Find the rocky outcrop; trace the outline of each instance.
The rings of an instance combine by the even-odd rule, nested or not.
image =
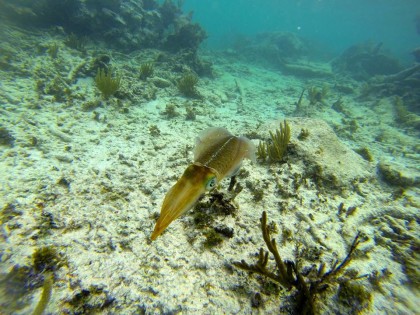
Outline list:
[[[45,28],[60,27],[68,34],[74,34],[81,37],[86,37],[94,41],[104,41],[109,45],[124,51],[130,51],[145,48],[157,48],[176,53],[183,50],[189,50],[196,51],[201,42],[206,38],[206,33],[200,25],[192,22],[192,14],[184,14],[180,6],[169,0],[164,1],[161,5],[157,0],[136,1],[132,0],[65,0],[61,1],[51,0],[32,1],[26,0],[15,1],[7,0],[0,2],[0,13],[3,18],[24,27],[41,27]]]

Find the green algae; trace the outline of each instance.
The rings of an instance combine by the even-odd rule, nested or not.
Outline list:
[[[287,151],[287,147],[289,143],[291,135],[290,127],[286,120],[282,123],[280,121],[280,128],[275,130],[275,132],[270,131],[270,141],[261,141],[257,147],[257,151],[256,154],[258,159],[263,162],[268,161],[269,163],[282,162]]]
[[[150,62],[146,63],[145,63],[140,66],[140,79],[144,80],[152,76],[154,72],[154,64]]]
[[[96,86],[98,89],[102,94],[105,99],[107,99],[118,91],[121,85],[121,77],[118,75],[114,77],[112,71],[111,67],[107,70],[106,70],[102,68],[98,68],[97,73],[95,78],[95,82]]]
[[[196,86],[198,82],[199,81],[198,76],[193,73],[185,73],[178,81],[178,82],[177,86],[179,91],[185,96],[190,97],[194,97],[198,96],[198,92],[196,88]]]

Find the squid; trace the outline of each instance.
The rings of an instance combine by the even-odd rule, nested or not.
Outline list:
[[[233,176],[238,172],[244,159],[247,158],[255,162],[256,158],[255,155],[256,149],[254,144],[248,138],[234,136],[227,130],[223,128],[213,127],[205,130],[201,133],[197,139],[194,151],[194,162],[186,168],[183,174],[175,184],[167,193],[163,201],[159,218],[156,223],[150,239],[155,240],[171,223],[193,207],[198,201],[203,194],[214,189],[223,178]]]

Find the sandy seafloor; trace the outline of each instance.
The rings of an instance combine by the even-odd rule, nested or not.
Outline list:
[[[87,297],[87,304],[104,314],[241,314],[286,312],[282,306],[290,292],[264,293],[262,286],[267,280],[232,267],[232,261],[254,262],[259,248],[264,246],[258,221],[264,209],[280,231],[276,236],[282,258],[293,260],[296,244],[302,249],[302,265],[307,266],[324,262],[330,267],[334,259],[343,259],[356,233],[360,230],[368,240],[361,244],[348,268],[364,274],[387,273],[376,287],[366,278],[359,280],[372,295],[369,305],[359,312],[367,314],[415,314],[419,308],[418,274],[419,204],[419,188],[414,185],[401,190],[382,180],[378,174],[377,163],[387,161],[407,176],[418,180],[419,152],[418,132],[400,126],[395,122],[392,98],[360,97],[361,83],[340,79],[303,79],[239,60],[234,52],[201,52],[201,58],[213,62],[214,78],[201,77],[197,87],[202,98],[188,99],[180,94],[175,83],[180,74],[170,72],[156,64],[153,78],[139,80],[139,65],[152,59],[153,52],[143,51],[124,54],[99,48],[98,52],[112,55],[112,63],[123,78],[120,97],[102,101],[91,77],[79,75],[78,69],[91,62],[96,49],[88,45],[86,54],[62,45],[62,37],[22,32],[16,29],[3,28],[2,53],[11,52],[10,67],[0,69],[0,122],[15,138],[13,146],[0,146],[1,209],[13,205],[19,214],[2,222],[0,271],[7,274],[14,265],[30,265],[33,252],[43,246],[53,246],[65,257],[67,264],[56,271],[52,295],[46,312],[50,314],[77,313],[69,302],[80,292],[94,288],[101,293]],[[245,189],[234,199],[239,211],[236,216],[216,215],[214,225],[223,224],[234,229],[234,236],[209,249],[204,248],[205,234],[194,225],[191,211],[171,224],[165,233],[152,243],[149,238],[165,194],[193,159],[192,151],[196,135],[209,126],[225,127],[235,135],[248,135],[256,145],[260,139],[268,139],[268,130],[274,130],[282,119],[288,119],[293,134],[286,163],[270,165],[245,161],[239,181]],[[302,87],[329,85],[330,91],[325,104],[310,105],[304,96],[304,111],[296,112],[296,104]],[[317,299],[318,312],[325,314],[347,313],[349,309],[338,303],[337,286],[332,286]],[[35,87],[40,84],[51,84],[54,80],[72,92],[60,99],[61,91],[45,94]],[[42,294],[39,288],[32,292],[30,303],[15,314],[30,314]],[[59,43],[58,57],[53,59],[42,48],[53,42]],[[352,150],[367,147],[373,156],[373,162],[366,161]],[[172,118],[162,114],[168,104],[175,104],[179,115]],[[258,309],[251,306],[251,296],[261,291],[263,303]],[[341,96],[345,106],[345,112],[334,111],[330,106]],[[186,120],[186,106],[191,106],[197,111],[196,120]],[[101,105],[93,110],[83,110],[84,103],[101,100]],[[263,200],[256,201],[251,189],[263,189]],[[298,139],[301,128],[307,128],[310,136],[303,141]],[[357,207],[354,212],[338,213],[340,202],[347,208]],[[343,94],[336,87],[351,86],[355,93]],[[323,170],[321,178],[308,175],[314,167]],[[155,87],[156,78],[166,79],[166,88]],[[225,179],[218,190],[225,193],[229,182]],[[158,126],[159,134],[151,133],[151,126]],[[352,121],[357,122],[357,128],[351,129]],[[113,302],[101,309],[106,300]],[[296,178],[302,178],[296,190]]]

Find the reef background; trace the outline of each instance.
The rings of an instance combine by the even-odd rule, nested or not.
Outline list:
[[[231,264],[242,259],[251,262],[264,244],[258,222],[263,210],[267,211],[282,258],[299,261],[305,271],[324,262],[328,266],[344,258],[355,235],[360,231],[364,240],[349,265],[349,274],[365,275],[352,290],[343,285],[331,285],[316,299],[318,313],[415,314],[419,293],[419,190],[420,68],[415,41],[409,61],[398,56],[404,48],[389,47],[386,40],[352,41],[339,52],[288,28],[238,36],[229,46],[213,49],[203,13],[189,14],[188,3],[165,1],[1,1],[0,2],[0,180],[1,208],[0,305],[4,314],[31,314],[52,279],[52,290],[45,309],[47,314],[120,313],[132,314],[215,313],[246,314],[255,312],[293,314],[293,294],[267,279],[238,270]],[[164,196],[191,161],[195,138],[199,132],[211,126],[225,127],[236,135],[245,135],[256,144],[266,140],[285,118],[290,125],[292,137],[282,163],[245,163],[237,179],[243,190],[234,198],[227,192],[229,180],[223,181],[218,191],[222,197],[207,196],[192,210],[171,224],[165,233],[152,243],[150,237]],[[99,70],[119,79],[118,89],[106,97],[95,84]],[[420,18],[412,15],[412,32],[420,32]]]

